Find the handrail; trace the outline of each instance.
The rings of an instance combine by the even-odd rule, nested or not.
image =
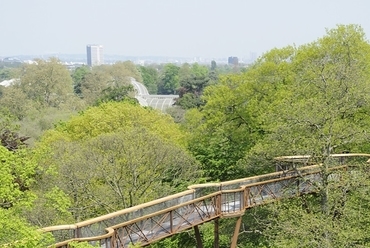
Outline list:
[[[110,218],[119,216],[124,214],[133,212],[143,208],[151,206],[168,201],[169,200],[173,199],[190,194],[194,193],[194,190],[188,190],[172,195],[168,196],[135,206],[125,209],[121,210],[88,220],[80,222],[75,224],[77,227],[81,227],[89,225],[89,224],[104,220],[110,219]]]
[[[136,222],[141,220],[144,218],[150,218],[154,216],[163,214],[184,206],[192,204],[214,196],[220,195],[218,194],[220,193],[216,192],[209,195],[204,196],[200,198],[174,206],[169,208],[167,208],[151,214],[143,216],[139,218],[135,219],[119,224],[112,226],[113,229],[118,228],[124,226],[129,225]]]
[[[204,201],[208,200],[215,201],[214,213],[207,212],[209,216],[204,221],[208,221],[214,218],[225,216],[226,217],[243,214],[246,209],[259,204],[250,205],[250,202],[233,202],[234,206],[239,203],[239,210],[228,210],[223,213],[220,204],[230,204],[230,200],[224,199],[225,203],[222,203],[222,197],[232,193],[245,192],[244,194],[251,189],[262,186],[316,174],[320,173],[320,165],[312,165],[299,168],[292,171],[282,171],[217,183],[213,183],[197,184],[188,186],[188,190],[125,209],[71,225],[63,225],[47,227],[40,229],[44,232],[49,232],[67,230],[74,230],[75,237],[58,243],[57,242],[56,247],[66,247],[67,243],[73,241],[94,241],[109,238],[114,238],[117,229],[121,229],[139,222],[152,219],[158,216],[165,216],[169,214],[178,214],[178,210],[193,205],[200,204]],[[78,237],[79,230],[90,225],[101,223],[104,221],[127,214],[150,207],[154,206],[174,200],[180,201],[181,197],[189,197],[184,202],[173,205],[160,210],[142,215],[129,220],[112,225],[104,229],[108,233],[92,237]],[[370,157],[370,154],[356,153],[354,154],[334,154],[330,157]],[[215,188],[213,192],[208,193],[205,195],[196,196],[197,191],[209,188]],[[283,157],[277,157],[276,160],[283,161],[286,159],[308,157],[306,156],[285,156]],[[172,235],[172,218],[171,220],[171,232],[162,235],[167,236]],[[336,170],[347,166],[344,165],[331,168]],[[204,203],[203,207],[198,207],[201,211],[208,206]],[[192,227],[189,223],[185,228]],[[161,236],[153,239],[154,240],[159,240]],[[262,196],[262,191],[256,193]],[[244,201],[241,197],[239,201]],[[195,214],[191,212],[186,214]],[[181,227],[179,230],[184,230]]]
[[[296,155],[292,156],[285,156],[275,157],[274,160],[281,161],[289,162],[293,162],[294,160],[303,159],[307,159],[313,157],[310,155]],[[339,158],[337,157],[370,157],[370,154],[360,153],[344,153],[340,154],[331,154],[327,157]]]
[[[69,243],[75,241],[79,242],[90,241],[97,241],[108,238],[112,238],[114,236],[114,232],[115,232],[113,228],[109,227],[105,229],[107,232],[106,234],[98,236],[91,237],[79,238],[75,238],[61,242],[56,243],[55,246],[55,247],[59,247],[68,246]]]

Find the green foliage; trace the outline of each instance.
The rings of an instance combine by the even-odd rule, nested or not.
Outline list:
[[[208,76],[209,72],[207,66],[202,66],[196,63],[189,66],[188,64],[184,64],[180,69],[179,73],[180,79],[180,84],[179,93],[180,97],[176,104],[180,106],[185,109],[188,109],[202,106],[204,103],[200,98],[203,92],[204,88],[210,84],[210,79]]]
[[[59,137],[53,135],[57,135],[65,139],[78,140],[83,140],[89,138],[95,137],[102,134],[130,129],[134,127],[143,127],[152,133],[158,135],[165,140],[171,141],[176,144],[185,145],[186,143],[185,134],[180,131],[178,126],[173,121],[170,116],[162,114],[154,110],[144,108],[127,103],[109,102],[88,109],[77,116],[72,117],[69,121],[58,126],[56,130],[52,131],[44,137],[45,139],[52,140],[58,140]]]
[[[146,109],[126,103],[109,102],[87,110],[80,115],[72,118],[68,122],[62,123],[54,130],[47,133],[38,147],[41,156],[39,160],[45,171],[54,168],[57,173],[58,179],[56,183],[54,177],[45,175],[42,179],[45,185],[55,184],[69,196],[72,204],[70,209],[76,220],[84,219],[135,205],[182,190],[191,182],[195,181],[199,176],[198,163],[184,150],[185,142],[185,134],[181,132],[170,117],[150,109]],[[54,153],[50,154],[48,147],[52,149]]]
[[[346,27],[340,26],[334,30],[328,31],[328,35],[313,43],[301,47],[292,61],[292,68],[295,73],[295,79],[289,90],[289,97],[277,103],[271,115],[276,128],[273,133],[285,137],[279,139],[288,145],[291,153],[314,154],[325,157],[336,150],[343,149],[351,143],[363,142],[369,138],[365,131],[370,119],[362,114],[365,108],[370,102],[369,94],[370,88],[367,82],[370,75],[368,71],[370,56],[370,46],[365,40],[364,35],[358,27],[351,25]],[[275,124],[280,121],[280,125]]]
[[[175,103],[180,106],[184,109],[189,109],[199,107],[202,105],[203,105],[203,103],[199,97],[193,93],[187,93],[183,95],[182,96],[182,97],[178,99],[179,100]]]
[[[85,77],[89,72],[90,74],[90,68],[86,66],[83,66],[76,68],[73,72],[71,76],[72,76],[73,81],[74,85],[74,93],[80,96],[82,92],[81,85],[81,84],[85,78]]]
[[[264,234],[270,243],[275,247],[368,247],[370,243],[368,236],[368,229],[370,225],[370,216],[367,210],[369,207],[369,173],[367,167],[357,167],[356,171],[340,173],[336,173],[337,178],[341,180],[333,180],[329,182],[328,187],[330,193],[328,199],[330,207],[328,214],[321,211],[321,199],[316,196],[303,196],[299,198],[284,201],[272,206],[270,215],[268,217],[269,224],[266,229]]]
[[[158,242],[151,245],[151,247],[156,248],[164,247],[169,248],[180,248],[195,247],[197,246],[194,229],[190,229],[183,232],[162,240]],[[202,242],[204,248],[214,248],[214,222],[212,221],[198,226]],[[227,222],[231,225],[221,225],[226,227],[225,228],[221,227],[219,231],[219,247],[230,247],[230,237],[230,233],[232,233],[235,223],[233,220],[231,222],[226,220],[218,220],[224,223]]]
[[[227,220],[221,220],[223,219],[219,220],[220,224],[219,228],[219,247],[230,247],[230,241],[232,236],[231,234],[234,227],[233,224],[235,225],[234,220],[232,220],[232,224]],[[203,244],[205,248],[210,248],[214,247],[214,224],[213,222],[209,222],[204,224],[200,226],[200,230],[202,237]],[[226,225],[230,223],[231,225]]]
[[[358,186],[353,181],[343,180],[338,183],[333,183],[328,168],[334,163],[328,155],[345,151],[361,151],[368,152],[370,116],[368,114],[370,103],[370,87],[368,83],[370,69],[370,47],[361,28],[355,25],[340,26],[327,31],[327,35],[309,44],[298,47],[288,47],[270,50],[241,74],[225,76],[221,76],[219,84],[205,88],[202,99],[206,103],[202,108],[187,111],[184,126],[190,135],[189,148],[201,163],[206,176],[212,180],[223,180],[264,173],[274,170],[273,157],[284,155],[312,155],[315,162],[321,163],[322,179],[318,184],[317,198],[306,200],[299,199],[300,204],[290,202],[269,214],[268,209],[256,223],[258,229],[251,228],[255,242],[247,242],[246,247],[264,246],[279,247],[366,247],[368,241],[358,226],[368,226],[368,216],[364,214],[364,219],[359,223],[361,212],[355,203],[362,197],[353,193]],[[358,179],[364,192],[368,191],[367,178]],[[301,201],[308,201],[312,206],[311,212],[307,213]],[[268,216],[269,221],[265,222],[261,219]],[[366,210],[367,205],[361,205]],[[338,213],[343,217],[338,219]],[[354,232],[353,237],[347,238]]]
[[[19,86],[27,96],[27,98],[37,102],[45,106],[49,106],[58,107],[61,103],[66,102],[73,92],[72,79],[67,69],[62,65],[58,59],[51,57],[49,61],[37,60],[35,64],[28,64],[23,66],[20,78]]]
[[[245,103],[248,97],[256,94],[247,87],[249,86],[241,76],[230,76],[221,79],[219,85],[210,86],[205,89],[202,99],[206,102],[205,106],[198,110],[194,109],[187,112],[184,126],[188,131],[190,135],[190,143],[189,148],[201,163],[206,174],[210,180],[228,180],[242,177],[246,175],[242,167],[236,167],[237,161],[243,157],[246,150],[250,149],[259,135],[259,131],[253,114],[249,109],[250,105]]]
[[[10,86],[3,88],[0,98],[0,104],[3,108],[8,110],[11,115],[15,117],[19,120],[22,120],[28,113],[32,107],[33,103],[32,100],[27,98],[27,94],[22,91],[19,87]]]
[[[21,215],[31,224],[43,227],[48,226],[70,223],[72,223],[75,221],[70,211],[72,206],[71,200],[68,195],[57,186],[53,185],[44,185],[31,188],[37,197],[32,203],[30,207],[22,210]],[[49,176],[55,180],[55,178],[49,175]]]
[[[0,108],[0,132],[2,133],[5,131],[9,130],[13,130],[15,131],[19,129],[19,127],[16,123],[17,118],[11,114],[10,114],[8,109],[5,108],[5,109]]]
[[[177,66],[173,64],[166,64],[161,72],[159,77],[158,88],[158,94],[170,95],[171,94],[176,94],[177,90],[178,89],[180,85],[179,80],[179,72],[180,68]]]
[[[32,147],[35,142],[42,136],[45,131],[53,128],[59,122],[64,121],[68,119],[72,116],[77,114],[77,110],[81,109],[84,107],[77,104],[82,102],[76,102],[75,107],[76,105],[76,110],[64,109],[57,109],[52,107],[48,108],[43,108],[39,110],[34,109],[33,111],[27,113],[27,116],[18,122],[19,126],[19,134],[26,134],[30,139],[26,141],[28,145]]]
[[[125,61],[123,62],[117,62],[110,67],[110,73],[112,76],[117,85],[120,85],[119,80],[123,82],[127,80],[127,77],[132,77],[136,79],[137,81],[142,82],[143,80],[140,72],[133,62],[129,61]]]
[[[344,150],[368,152],[369,145],[370,74],[370,47],[361,28],[355,25],[340,25],[316,41],[299,47],[290,46],[269,51],[241,73],[217,77],[219,73],[241,68],[228,68],[212,63],[211,72],[199,64],[178,66],[166,64],[157,79],[159,94],[180,94],[179,106],[189,110],[183,123],[184,134],[169,116],[123,102],[104,102],[130,97],[129,77],[143,78],[144,83],[153,87],[157,71],[140,66],[141,75],[133,64],[127,62],[109,66],[94,67],[92,71],[82,70],[72,75],[80,96],[88,106],[101,97],[101,105],[90,108],[46,133],[37,147],[33,159],[26,155],[0,150],[1,161],[5,161],[0,172],[0,193],[2,217],[8,222],[10,215],[4,216],[5,211],[11,210],[17,224],[19,212],[34,224],[47,225],[71,221],[71,211],[78,220],[130,206],[183,189],[201,175],[197,164],[183,147],[187,147],[200,163],[208,181],[221,181],[273,171],[273,156],[303,154],[312,155],[314,160],[322,165],[322,181],[317,183],[318,193],[313,196],[306,196],[251,210],[244,218],[239,247],[367,247],[369,243],[367,231],[370,227],[368,169],[361,167],[355,172],[338,174],[334,177],[327,171],[331,164],[330,155]],[[48,98],[38,83],[51,79],[59,80],[62,76],[53,74],[46,68],[59,70],[56,62],[41,62],[37,65],[25,66],[19,86],[3,90],[0,103],[21,121],[35,119],[41,112],[33,111],[46,103],[53,107],[64,107],[51,90]],[[195,243],[190,231],[158,243],[157,246],[178,247],[194,247]],[[221,246],[229,245],[234,222],[221,220]],[[211,247],[213,242],[213,225],[202,225],[201,230],[205,247]],[[58,118],[42,117],[38,124],[46,131]],[[37,187],[31,187],[35,177],[34,158],[39,165]],[[182,123],[182,111],[171,112]],[[9,121],[4,118],[1,126],[8,126]],[[35,194],[41,196],[31,204]],[[33,87],[27,88],[25,82],[30,82]],[[40,104],[31,103],[35,98]]]
[[[75,77],[79,80],[75,85],[75,91],[87,105],[92,105],[97,102],[111,100],[117,100],[125,98],[134,98],[134,91],[131,85],[131,78],[142,81],[140,73],[132,62],[128,61],[125,62],[118,62],[112,65],[105,65],[94,67],[93,66],[92,71],[87,72],[86,69],[79,69],[84,71],[82,72],[75,70],[77,74]],[[84,77],[79,76],[82,73]]]
[[[129,131],[106,134],[102,134],[84,143],[59,143],[58,146],[63,149],[57,159],[62,160],[62,163],[58,163],[59,178],[62,182],[69,181],[69,185],[64,183],[59,185],[67,194],[72,196],[73,202],[72,210],[76,218],[83,219],[103,213],[107,213],[129,207],[173,193],[178,189],[183,189],[184,179],[187,185],[192,178],[197,178],[196,165],[195,161],[182,150],[170,143],[165,142],[142,129],[134,129]]]
[[[127,85],[129,86],[123,86],[112,88],[110,87],[103,90],[100,97],[97,101],[97,105],[98,105],[104,102],[113,101],[119,102],[122,101],[127,101],[132,103],[133,104],[138,104],[138,101],[134,98],[129,96],[134,91],[134,89],[132,85]]]
[[[5,210],[0,208],[0,230],[1,228],[0,237],[0,247],[19,248],[43,248],[53,243],[53,239],[51,234],[44,234],[40,232],[26,222],[22,219],[16,216],[13,212],[9,210]]]
[[[1,162],[0,177],[0,247],[14,247],[18,248],[29,247],[44,247],[52,242],[51,234],[43,234],[38,231],[21,217],[23,211],[32,207],[32,203],[35,198],[34,192],[30,191],[31,186],[35,183],[36,165],[30,158],[29,152],[28,154],[26,150],[17,150],[16,152],[12,152],[0,145],[0,160]]]
[[[19,72],[20,71],[16,68],[8,68],[10,67],[1,68],[1,65],[0,68],[0,82],[2,82],[4,80],[9,80],[15,78]]]
[[[68,246],[72,248],[86,248],[101,247],[97,244],[98,245],[92,245],[87,242],[78,242],[74,241],[69,243],[68,242]]]
[[[0,159],[1,163],[0,178],[0,208],[8,209],[17,206],[28,203],[34,196],[28,191],[31,185],[34,181],[36,166],[33,162],[27,159],[27,154],[26,150],[19,150],[16,152],[12,152],[8,150],[4,147],[0,145]]]
[[[143,80],[143,84],[145,85],[148,90],[149,94],[157,94],[158,92],[158,88],[157,84],[158,78],[158,72],[156,68],[149,66],[140,66],[139,69],[140,72]]]
[[[170,108],[168,108],[166,109],[166,113],[170,115],[173,119],[175,123],[182,123],[184,121],[184,117],[186,110],[185,110],[179,106],[174,106]]]

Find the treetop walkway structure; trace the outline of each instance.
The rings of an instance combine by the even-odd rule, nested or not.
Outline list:
[[[198,226],[209,221],[215,221],[215,229],[218,229],[218,218],[238,217],[231,243],[231,247],[236,247],[241,222],[241,218],[246,210],[256,206],[273,202],[283,198],[288,198],[310,193],[317,192],[322,174],[322,165],[310,165],[309,156],[287,156],[275,158],[281,163],[303,163],[303,167],[298,167],[288,170],[283,170],[267,174],[218,183],[208,183],[188,186],[188,190],[129,208],[95,218],[70,225],[63,225],[47,227],[40,229],[44,232],[51,232],[56,240],[55,247],[68,247],[68,243],[74,241],[87,241],[92,244],[107,248],[120,247],[128,247],[130,243],[145,246],[188,229],[194,228],[198,248],[202,246],[201,239]],[[335,174],[337,170],[350,168],[348,160],[352,158],[357,159],[369,158],[370,154],[334,154],[330,156],[336,164],[330,167],[330,173]],[[215,247],[218,247],[218,231],[215,230]]]

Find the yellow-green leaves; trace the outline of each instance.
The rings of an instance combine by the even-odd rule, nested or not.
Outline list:
[[[32,195],[28,193],[29,188],[34,180],[34,176],[36,172],[36,166],[33,162],[29,161],[22,150],[16,152],[12,152],[8,151],[4,146],[0,146],[0,162],[1,166],[0,171],[0,208],[4,208],[6,209],[25,204],[27,205],[31,201]]]
[[[23,248],[43,248],[50,245],[54,242],[51,233],[43,234],[30,225],[24,220],[15,215],[13,211],[2,209],[0,207],[0,247]]]
[[[183,145],[186,143],[184,134],[179,129],[177,125],[173,121],[170,116],[163,114],[151,109],[144,108],[127,103],[118,103],[110,102],[99,106],[90,108],[79,115],[71,118],[68,122],[63,123],[54,130],[45,135],[44,139],[48,139],[51,137],[57,137],[74,140],[82,140],[91,138],[102,134],[131,129],[135,127],[142,127],[166,140],[170,140],[176,144]]]
[[[184,188],[199,177],[198,163],[189,155],[185,149],[186,142],[185,135],[169,116],[154,110],[122,102],[109,102],[90,108],[78,116],[71,118],[68,122],[62,123],[53,130],[45,134],[37,149],[40,164],[45,171],[54,170],[58,173],[54,179],[45,173],[43,180],[47,186],[56,185],[70,196],[71,205],[70,209],[75,218],[79,220],[131,206],[172,193]],[[55,202],[57,206],[65,204],[64,202]]]

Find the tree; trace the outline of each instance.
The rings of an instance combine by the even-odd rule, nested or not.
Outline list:
[[[81,82],[78,91],[80,92],[79,96],[85,101],[87,105],[91,105],[96,102],[99,97],[101,93],[104,89],[108,88],[110,80],[111,80],[109,74],[103,71],[96,70],[97,67],[94,67],[92,72],[85,75]]]
[[[36,230],[38,228],[29,224],[23,217],[22,219],[23,210],[30,208],[35,197],[34,193],[29,189],[35,181],[37,165],[30,159],[29,154],[27,150],[21,149],[14,151],[10,151],[0,145],[0,159],[1,163],[0,176],[0,226],[1,230],[0,235],[0,246],[5,247],[40,247],[44,247],[51,244],[52,240],[50,234],[43,234]]]
[[[289,68],[292,73],[287,87],[281,87],[278,96],[264,117],[265,123],[265,135],[249,153],[245,161],[252,161],[253,153],[261,154],[262,150],[269,150],[277,153],[310,155],[313,162],[321,165],[321,181],[317,183],[318,197],[307,202],[311,205],[309,212],[305,206],[307,201],[303,198],[298,199],[298,203],[289,203],[278,208],[280,218],[275,215],[270,218],[276,220],[270,229],[270,239],[275,241],[277,246],[289,246],[294,247],[298,245],[314,247],[342,247],[366,244],[366,240],[356,227],[358,218],[354,202],[358,201],[357,196],[351,192],[359,187],[360,191],[368,192],[368,172],[362,171],[363,178],[351,178],[351,174],[338,172],[337,176],[342,180],[333,180],[329,168],[338,163],[329,156],[344,151],[354,151],[369,141],[368,128],[370,121],[369,116],[365,114],[368,110],[370,101],[370,88],[368,84],[369,75],[370,47],[361,28],[355,25],[344,26],[340,25],[335,29],[328,30],[327,35],[310,44],[299,47],[289,59]],[[281,212],[289,206],[289,215]],[[368,226],[368,219],[363,219],[364,226]],[[353,237],[352,232],[357,233]]]
[[[100,135],[86,142],[67,144],[58,144],[63,150],[59,158],[64,162],[58,163],[59,171],[59,178],[62,182],[69,181],[68,185],[64,183],[59,186],[69,195],[73,196],[71,209],[76,219],[83,219],[129,207],[173,193],[183,184],[192,178],[197,178],[196,164],[194,160],[181,149],[168,143],[142,129],[134,129],[127,131]]]
[[[352,191],[351,181],[345,180],[346,173],[340,174],[343,180],[335,183],[331,181],[332,174],[328,168],[338,163],[329,156],[344,151],[365,151],[369,142],[368,128],[370,121],[368,113],[370,100],[369,72],[370,50],[361,28],[355,25],[341,26],[327,31],[327,35],[315,42],[299,47],[288,47],[281,49],[274,49],[266,53],[244,72],[238,75],[220,76],[220,84],[207,87],[204,91],[202,99],[206,103],[201,109],[188,111],[184,125],[191,134],[189,148],[201,163],[206,175],[213,180],[231,179],[245,175],[253,175],[274,171],[273,157],[284,155],[311,155],[313,163],[321,164],[322,181],[317,184],[318,193],[315,201],[315,212],[319,215],[288,215],[285,211],[285,217],[278,219],[279,223],[273,221],[276,216],[272,214],[267,225],[272,230],[267,243],[274,244],[272,240],[276,239],[276,245],[284,247],[289,244],[289,237],[293,235],[297,238],[306,235],[299,232],[304,230],[309,237],[310,228],[300,218],[313,222],[315,218],[323,218],[323,226],[317,225],[315,237],[321,242],[321,247],[344,247],[354,243],[362,244],[364,240],[335,242],[339,234],[349,235],[351,229],[342,227],[348,218],[359,219],[350,208],[342,207],[357,199],[350,196]],[[337,219],[338,213],[348,211],[345,218]],[[261,219],[267,219],[271,209],[264,212]],[[278,208],[279,213],[290,208],[286,205]],[[367,191],[366,180],[358,178]],[[299,198],[301,208],[305,199]],[[291,243],[294,248],[299,243]],[[284,239],[286,243],[278,243]],[[358,237],[364,237],[361,232]]]
[[[248,175],[243,166],[237,166],[237,161],[244,157],[245,153],[253,146],[260,135],[260,132],[254,110],[254,106],[258,105],[255,91],[252,86],[253,80],[245,80],[245,76],[234,75],[221,78],[219,84],[205,88],[202,99],[207,104],[199,109],[194,109],[187,111],[184,126],[190,134],[190,143],[189,148],[192,152],[202,164],[206,175],[212,180],[228,180],[242,177]]]
[[[157,69],[151,66],[140,66],[139,69],[140,73],[141,71],[141,76],[143,80],[143,83],[146,87],[147,88],[149,93],[152,94],[157,94],[158,92],[158,88],[157,84],[158,78],[158,73]]]
[[[167,95],[172,94],[176,94],[177,90],[179,87],[179,77],[178,73],[180,68],[177,66],[173,64],[166,64],[161,72],[159,77],[158,88],[158,93],[161,94]]]
[[[0,68],[0,82],[4,80],[10,80],[16,78],[19,72],[19,69],[17,68],[10,68],[6,67],[4,68]]]
[[[78,67],[73,71],[72,76],[73,81],[74,85],[74,93],[80,96],[82,92],[81,85],[82,82],[87,74],[90,73],[90,68],[87,66],[80,66],[82,67]]]
[[[141,81],[141,76],[134,64],[131,62],[128,61],[124,62],[118,62],[112,65],[107,65],[97,66],[93,68],[91,72],[86,74],[80,82],[78,89],[80,93],[80,97],[88,104],[86,105],[92,105],[102,99],[108,98],[112,99],[116,98],[117,99],[121,98],[125,95],[132,98],[134,97],[134,91],[131,85],[131,77],[135,78]]]
[[[130,102],[134,104],[138,104],[138,100],[130,96],[134,90],[134,88],[131,84],[127,86],[115,87],[110,87],[103,90],[100,97],[97,101],[97,105],[103,102],[114,101],[118,101],[116,102],[122,101],[126,101]]]
[[[131,81],[130,77],[132,77],[141,82],[142,80],[141,75],[139,71],[135,65],[130,61],[127,61],[123,62],[117,62],[114,64],[110,66],[103,66],[96,68],[98,69],[102,69],[106,70],[111,77],[111,80],[109,86],[114,87],[118,87],[130,85]]]
[[[42,248],[52,244],[54,241],[50,233],[46,234],[43,234],[34,227],[29,224],[23,219],[18,216],[13,212],[9,210],[5,210],[0,208],[0,225],[1,229],[0,236],[0,247],[22,248],[29,247]]]
[[[316,42],[302,47],[297,54],[293,61],[293,67],[296,72],[295,83],[291,88],[290,97],[276,105],[279,110],[279,116],[273,115],[275,123],[280,120],[280,125],[272,132],[273,140],[278,134],[280,137],[279,142],[293,154],[311,154],[320,162],[324,163],[323,173],[327,174],[328,166],[326,162],[330,163],[329,154],[349,149],[355,145],[369,140],[366,130],[370,119],[364,114],[370,102],[369,94],[370,88],[367,82],[369,78],[368,70],[370,58],[370,46],[365,40],[362,29],[353,25],[340,26],[336,29],[328,31],[327,35]],[[322,192],[325,199],[326,193]]]
[[[188,93],[192,93],[197,96],[199,97],[202,93],[205,87],[208,86],[209,81],[208,74],[208,69],[204,66],[200,66],[197,64],[193,64],[191,68],[191,73],[190,77],[186,78],[180,82],[180,84],[183,90]]]
[[[17,117],[18,120],[22,120],[28,113],[32,107],[33,103],[31,99],[27,99],[27,95],[18,87],[12,86],[8,86],[3,89],[0,98],[0,104],[2,108],[6,108],[13,116]]]
[[[181,67],[180,72],[180,82],[179,95],[180,97],[176,103],[178,105],[185,109],[194,108],[203,105],[201,98],[200,98],[202,94],[205,87],[209,85],[210,79],[208,76],[208,68],[205,66],[201,66],[196,63],[191,66],[185,64]]]
[[[26,150],[21,149],[16,151],[17,152],[9,151],[5,146],[0,146],[0,161],[2,161],[0,173],[0,208],[7,209],[12,208],[17,205],[19,206],[33,198],[33,196],[29,190],[30,186],[34,182],[35,178],[36,168],[36,164],[31,161],[27,159],[27,155]]]
[[[264,218],[268,225],[262,234],[267,238],[267,242],[276,247],[369,247],[368,231],[370,224],[370,216],[367,210],[369,207],[369,173],[366,165],[360,165],[356,170],[350,174],[346,172],[336,174],[341,180],[332,180],[327,184],[330,194],[328,202],[330,206],[329,214],[322,212],[321,204],[321,199],[314,195],[307,195],[295,199],[283,201],[275,205],[270,206],[270,214]]]
[[[185,187],[191,181],[197,180],[200,174],[197,162],[184,149],[186,143],[185,134],[181,132],[170,117],[150,109],[146,109],[123,102],[108,102],[87,110],[83,113],[60,125],[54,130],[47,133],[38,147],[39,161],[45,171],[55,170],[59,179],[55,183],[55,177],[46,175],[41,179],[42,185],[57,185],[69,196],[72,204],[71,210],[76,220],[84,219],[128,207],[172,193]]]
[[[20,78],[19,85],[23,92],[27,95],[28,99],[36,101],[45,106],[57,107],[67,101],[68,97],[73,95],[73,88],[71,76],[66,68],[62,65],[58,59],[51,57],[49,61],[37,59],[34,64],[28,64],[23,66]]]

